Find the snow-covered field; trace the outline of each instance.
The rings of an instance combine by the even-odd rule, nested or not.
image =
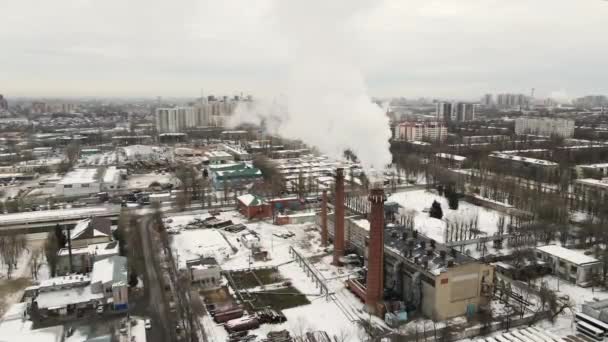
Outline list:
[[[176,185],[179,183],[178,179],[173,176],[173,174],[168,173],[162,174],[150,173],[145,174],[136,174],[130,175],[127,181],[127,189],[144,189],[149,187],[151,183],[155,182],[155,181],[161,184],[166,184],[170,183]]]
[[[581,305],[586,302],[590,301],[594,301],[594,299],[603,300],[608,299],[608,292],[595,288],[583,288],[570,283],[551,275],[550,275],[538,280],[538,282],[542,281],[546,282],[549,288],[556,291],[559,296],[568,296],[570,300],[574,305],[574,309],[577,311],[581,311]],[[574,334],[573,313],[567,310],[563,315],[559,315],[554,325],[549,322],[541,322],[540,326],[547,330],[560,335]]]
[[[142,160],[153,161],[167,159],[172,156],[169,149],[161,147],[150,145],[131,145],[129,146],[123,147],[119,150],[123,157],[127,161],[131,161]]]
[[[283,278],[291,280],[293,286],[308,297],[310,304],[283,310],[288,322],[277,325],[264,324],[258,329],[250,332],[259,336],[264,336],[270,331],[286,329],[295,334],[304,331],[326,331],[329,335],[349,336],[348,341],[356,341],[361,332],[354,319],[369,319],[369,315],[363,311],[363,303],[346,289],[343,282],[352,270],[330,266],[332,256],[321,257],[326,254],[320,244],[320,235],[313,224],[300,224],[277,226],[267,222],[247,222],[236,210],[219,214],[221,219],[230,219],[235,223],[243,223],[250,230],[259,234],[261,247],[269,252],[269,261],[251,261],[251,267],[266,266],[277,266]],[[217,231],[213,229],[196,229],[194,230],[181,230],[181,233],[173,236],[173,246],[180,254],[180,260],[187,255],[196,256],[200,252],[214,251],[229,252],[219,261],[223,269],[242,269],[250,266],[250,250],[237,241],[243,232],[235,233],[221,232],[230,243],[221,241]],[[321,296],[320,290],[293,259],[289,252],[290,247],[294,247],[304,257],[318,256],[314,265],[319,275],[325,278],[325,283],[333,294],[331,297]],[[215,324],[210,317],[203,317],[202,322],[209,331],[211,341],[225,341],[227,335],[223,327]],[[185,225],[201,215],[182,215],[171,217],[172,222],[167,225],[173,228]],[[273,233],[283,233],[287,231],[294,233],[293,237],[285,239],[273,235]],[[229,245],[238,247],[236,254],[230,249]],[[210,248],[203,248],[204,245],[210,245]]]
[[[415,190],[396,193],[389,197],[388,201],[398,202],[403,208],[403,213],[410,213],[414,215],[415,219],[415,228],[421,233],[441,243],[445,242],[445,232],[448,221],[455,222],[462,221],[466,222],[477,217],[478,221],[478,228],[488,235],[494,234],[497,230],[497,225],[499,218],[502,214],[495,210],[475,205],[462,200],[459,201],[459,205],[457,210],[453,210],[449,208],[447,198],[438,194],[424,190]],[[439,220],[434,218],[430,218],[428,211],[434,201],[440,202],[443,213],[443,219]]]
[[[118,156],[116,152],[112,151],[111,152],[107,152],[96,154],[91,155],[83,156],[78,162],[80,166],[103,166],[116,165],[118,161]]]

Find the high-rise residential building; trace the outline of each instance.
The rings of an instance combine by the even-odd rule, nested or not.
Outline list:
[[[503,94],[498,94],[496,98],[496,106],[500,108],[509,108],[529,106],[530,101],[529,97],[523,94],[514,94],[507,93]]]
[[[36,114],[41,114],[45,113],[49,111],[47,104],[44,102],[32,102],[30,109],[31,113]]]
[[[398,125],[398,136],[399,140],[412,141],[437,141],[442,142],[447,139],[447,126],[442,122],[405,122]]]
[[[455,121],[459,122],[472,121],[475,119],[475,108],[474,104],[470,103],[467,103],[461,102],[456,104],[455,109],[455,115],[452,116],[455,117]]]
[[[448,122],[452,120],[453,104],[449,102],[440,102],[436,104],[436,117],[438,121],[443,121],[441,120]]]
[[[515,119],[515,133],[518,135],[531,134],[543,136],[550,136],[555,135],[568,138],[573,136],[574,132],[574,120],[549,118],[543,117],[538,118],[523,117]]]
[[[199,127],[221,127],[227,124],[228,119],[234,112],[238,104],[242,101],[250,101],[249,99],[233,98],[224,97],[218,98],[211,96],[206,97],[201,97],[196,103],[189,107],[159,108],[156,111],[156,125],[158,132],[162,133],[169,132],[183,132],[184,130]]]
[[[459,102],[450,103],[448,102],[441,102],[436,104],[436,116],[437,120],[442,120],[446,122],[456,122],[473,121],[475,118],[475,107],[473,103]]]
[[[603,95],[588,95],[590,96],[586,96],[578,98],[573,101],[574,105],[578,107],[586,108],[607,107],[608,105],[608,97],[607,97]]]
[[[8,110],[8,103],[6,99],[1,93],[0,95],[0,110]]]
[[[196,118],[194,114],[194,107],[176,107],[174,108],[157,108],[155,118],[157,131],[160,133],[171,133],[182,132],[188,128],[196,127]]]
[[[490,107],[494,105],[494,101],[493,96],[492,94],[486,94],[482,97],[481,101],[481,105],[486,107]]]

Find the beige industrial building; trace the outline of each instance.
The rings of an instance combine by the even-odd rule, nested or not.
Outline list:
[[[416,307],[419,312],[435,320],[443,320],[476,312],[491,301],[495,270],[493,266],[476,260],[439,244],[421,235],[405,229],[394,225],[385,226],[384,263],[384,280],[385,288],[389,288],[400,295],[405,302]],[[347,251],[363,255],[367,263],[370,222],[362,215],[345,217],[344,228],[345,247]],[[334,214],[329,212],[327,228],[330,237],[334,238]],[[317,215],[317,223],[321,226],[321,215]]]

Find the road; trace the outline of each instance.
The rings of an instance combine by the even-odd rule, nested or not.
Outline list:
[[[173,330],[170,322],[174,321],[169,318],[169,310],[165,296],[166,294],[163,287],[163,280],[160,274],[160,264],[158,260],[158,256],[155,252],[156,248],[154,248],[155,244],[149,215],[140,217],[138,227],[140,233],[142,250],[145,266],[144,283],[148,308],[147,311],[152,318],[152,327],[147,334],[147,340],[155,342],[174,341]]]

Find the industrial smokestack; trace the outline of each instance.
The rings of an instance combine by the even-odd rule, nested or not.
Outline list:
[[[386,199],[382,185],[375,184],[372,188],[368,197],[371,206],[370,221],[370,237],[368,247],[368,267],[367,280],[366,301],[367,311],[375,315],[382,315],[382,309],[379,305],[383,298],[384,286],[383,282],[384,278],[383,262],[384,252],[384,203]]]
[[[345,249],[344,234],[344,177],[343,168],[339,168],[336,170],[335,187],[335,200],[334,207],[335,205],[334,218],[334,241],[333,264],[337,266],[341,265],[340,259],[344,254]]]
[[[322,246],[325,247],[328,245],[328,228],[327,223],[328,225],[327,218],[327,190],[324,189],[322,192],[322,198],[321,219],[321,229],[322,227],[321,234]]]

